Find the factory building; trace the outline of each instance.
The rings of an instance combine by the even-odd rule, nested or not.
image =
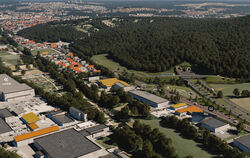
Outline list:
[[[110,134],[109,129],[109,127],[103,124],[101,124],[96,126],[95,126],[85,129],[93,138],[104,137]]]
[[[55,112],[51,112],[46,116],[49,118],[58,125],[60,126],[67,125],[68,125],[74,122],[74,121],[67,113],[60,110]]]
[[[226,123],[216,119],[212,117],[208,117],[201,121],[201,125],[208,130],[214,133],[223,133],[223,132],[228,130],[230,127],[230,125]]]
[[[98,145],[92,140],[84,136],[74,129],[71,128],[66,130],[55,133],[38,138],[34,140],[34,144],[35,148],[39,151],[35,156],[36,157],[58,158],[64,158],[62,157],[69,158],[95,158],[107,155],[108,153],[106,150]]]
[[[248,152],[246,153],[250,154],[250,135],[246,135],[248,136],[243,136],[239,138],[235,139],[234,140],[233,144],[237,147],[243,151]]]
[[[129,94],[134,98],[138,100],[148,104],[153,107],[158,108],[163,108],[169,105],[169,101],[165,99],[150,93],[144,91],[134,90],[133,91],[129,91],[128,94]]]
[[[24,99],[28,97],[32,97],[36,95],[35,94],[34,89],[33,89],[27,85],[23,83],[19,83],[7,75],[5,74],[1,74],[0,77],[0,100],[3,101],[10,102],[15,100]]]
[[[194,113],[202,113],[203,111],[203,110],[196,106],[187,106],[187,107],[176,110],[175,114],[176,113],[178,115],[183,115],[187,114],[192,115]]]
[[[174,110],[176,110],[184,108],[188,106],[186,103],[179,103],[177,104],[171,105],[169,108],[169,109]]]
[[[80,110],[74,107],[70,107],[69,112],[70,116],[71,116],[75,119],[77,120],[86,122],[87,120],[87,114],[86,114]]]
[[[0,118],[0,138],[2,141],[1,137],[2,138],[9,135],[14,134],[14,132],[11,128],[5,121],[4,119]]]

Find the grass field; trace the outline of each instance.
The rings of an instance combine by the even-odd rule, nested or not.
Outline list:
[[[249,112],[250,112],[250,98],[239,98],[235,99],[230,99],[230,101],[231,101],[245,109]]]
[[[54,51],[48,48],[45,49],[41,49],[33,50],[31,51],[32,55],[37,55],[38,52],[42,53],[45,52],[49,52],[49,54],[50,54]]]
[[[7,52],[1,51],[0,52],[0,58],[2,58],[2,60],[9,64],[14,65],[16,65],[18,60],[19,60],[19,55],[13,55]]]
[[[127,71],[131,73],[136,73],[134,74],[140,76],[151,77],[160,76],[166,74],[173,74],[174,72],[174,68],[171,68],[170,70],[163,72],[153,73],[140,71],[132,70],[128,70],[126,67],[122,66],[118,63],[111,60],[107,58],[107,54],[103,54],[99,55],[96,55],[91,58],[94,62],[107,68],[112,71],[125,71],[123,70]],[[187,64],[186,62],[185,64]]]
[[[110,142],[110,138],[108,137],[104,137],[102,138],[97,140],[97,143],[101,145],[103,147],[107,149],[109,149],[115,147],[114,145],[110,144],[109,140]]]
[[[240,84],[210,84],[210,86],[214,88],[217,91],[222,90],[223,94],[228,97],[228,96],[232,96],[234,95],[233,92],[234,89],[237,88],[241,91],[244,90],[250,90],[250,83],[244,83]]]
[[[195,96],[199,97],[194,91],[187,87],[183,86],[168,85],[167,85],[169,89],[174,89],[172,90],[176,89],[180,94],[180,95],[185,97],[188,98],[191,96],[193,98],[197,97]]]
[[[173,129],[165,128],[161,127],[159,123],[159,120],[140,120],[141,122],[149,125],[153,128],[159,128],[159,130],[167,136],[167,137],[172,139],[172,144],[173,146],[176,150],[179,156],[183,158],[184,157],[188,155],[192,155],[195,158],[210,158],[214,156],[214,155],[211,154],[204,150],[202,144],[196,143],[195,141],[183,138],[180,134],[175,132]]]

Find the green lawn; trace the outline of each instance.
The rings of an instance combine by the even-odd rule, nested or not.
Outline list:
[[[234,95],[233,92],[234,89],[237,88],[241,91],[244,90],[250,90],[250,83],[243,83],[239,84],[210,84],[210,86],[214,88],[217,91],[222,90],[222,91],[225,97],[226,96],[232,96]]]
[[[97,140],[97,143],[101,145],[103,147],[107,149],[109,149],[115,147],[115,146],[110,143],[110,138],[108,137],[104,137],[102,138]]]
[[[175,148],[177,152],[181,157],[185,157],[186,156],[191,155],[195,158],[210,158],[214,156],[206,151],[201,147],[203,145],[195,142],[195,141],[183,138],[179,133],[176,133],[173,129],[160,127],[159,120],[140,120],[141,122],[149,125],[153,128],[159,128],[159,130],[167,136],[167,137],[172,139],[172,144],[174,148]]]

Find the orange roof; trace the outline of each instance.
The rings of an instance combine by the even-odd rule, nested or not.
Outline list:
[[[59,129],[59,127],[57,126],[53,126],[51,127],[45,128],[43,129],[28,133],[21,135],[16,136],[15,135],[14,140],[17,142],[31,138],[35,137],[49,133],[56,131],[60,130]]]
[[[93,69],[94,67],[94,65],[89,65],[86,67]]]
[[[28,41],[31,43],[36,43],[32,40]]]
[[[194,106],[191,106],[181,109],[175,111],[179,113],[181,113],[179,114],[186,112],[190,113],[191,114],[194,112],[202,112],[204,111],[199,108],[200,107]]]
[[[37,46],[40,47],[43,45],[39,43],[38,42]]]
[[[33,130],[39,128],[39,126],[37,124],[33,123],[34,124],[29,124],[29,127],[33,129]]]
[[[74,57],[73,53],[69,52],[67,55],[72,57],[73,58]]]
[[[61,62],[58,62],[58,65],[63,65],[63,62],[59,61]]]
[[[51,45],[50,43],[51,47],[56,48],[57,47],[56,43],[51,43]]]
[[[94,73],[100,73],[102,71],[100,70],[94,70]]]

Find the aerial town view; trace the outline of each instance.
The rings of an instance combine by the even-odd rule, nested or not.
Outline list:
[[[250,0],[106,0],[0,0],[0,158],[186,158],[250,158]]]

